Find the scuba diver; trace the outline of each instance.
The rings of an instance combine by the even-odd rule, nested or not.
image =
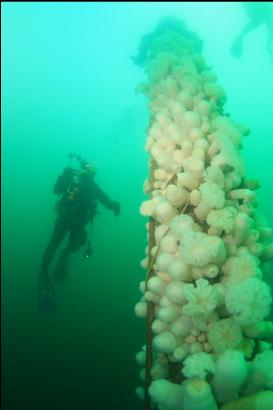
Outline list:
[[[69,239],[68,244],[62,251],[55,268],[54,277],[55,282],[62,283],[68,275],[68,263],[70,254],[80,249],[87,241],[87,235],[85,228],[88,223],[92,223],[97,212],[97,202],[99,202],[109,209],[113,211],[117,217],[120,212],[120,204],[110,199],[102,189],[94,182],[95,168],[84,160],[79,156],[74,154],[69,154],[70,164],[57,179],[54,188],[54,193],[61,196],[57,203],[56,208],[57,216],[51,238],[47,247],[44,253],[39,276],[39,307],[40,311],[47,312],[55,311],[55,297],[54,290],[48,273],[49,265],[65,236],[69,233]],[[77,159],[80,163],[80,169],[71,169],[71,163],[72,159]],[[92,250],[89,238],[85,255],[86,259],[91,256]]]
[[[267,41],[266,48],[270,58],[273,63],[273,51],[272,47],[273,37],[273,6],[272,2],[242,2],[241,4],[247,15],[249,20],[238,36],[236,38],[232,45],[230,50],[232,55],[237,58],[241,57],[243,50],[243,42],[247,34],[251,32],[261,26],[261,25],[265,24],[267,31]]]

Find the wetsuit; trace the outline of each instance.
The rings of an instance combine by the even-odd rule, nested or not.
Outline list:
[[[113,210],[117,216],[119,213],[119,203],[112,201],[109,198],[94,181],[90,174],[82,174],[78,171],[70,168],[66,168],[61,176],[59,176],[54,187],[54,193],[62,196],[57,205],[57,217],[50,241],[45,251],[42,263],[41,272],[47,275],[49,265],[57,249],[65,236],[69,233],[69,242],[67,246],[62,252],[61,256],[57,264],[57,275],[59,271],[67,271],[67,258],[69,254],[76,251],[86,243],[87,235],[85,228],[88,222],[93,220],[97,210],[97,200],[107,208]],[[61,272],[61,274],[66,275],[67,272]]]

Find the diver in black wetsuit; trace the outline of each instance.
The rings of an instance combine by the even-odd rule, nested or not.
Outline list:
[[[66,168],[63,173],[59,176],[54,187],[54,193],[62,196],[57,205],[57,217],[51,238],[47,247],[44,253],[40,273],[40,290],[45,291],[46,297],[46,304],[52,305],[54,299],[53,288],[48,273],[49,265],[54,255],[65,236],[69,233],[69,240],[68,245],[64,248],[56,265],[54,276],[55,282],[63,282],[66,278],[68,274],[68,263],[69,255],[82,247],[87,242],[87,235],[85,228],[88,223],[93,221],[97,211],[97,200],[107,208],[112,210],[116,216],[120,214],[120,203],[110,200],[106,193],[94,182],[94,168],[84,161],[81,161],[81,169],[77,170],[70,167]],[[55,310],[50,307],[40,307],[40,310]],[[89,246],[89,253],[92,251]]]
[[[269,57],[273,63],[273,6],[272,2],[242,2],[242,7],[246,13],[248,18],[248,21],[242,30],[236,38],[233,43],[230,50],[232,55],[237,58],[241,57],[243,50],[243,43],[246,36],[251,32],[255,30],[260,26],[265,25],[267,32],[267,40],[266,47]]]

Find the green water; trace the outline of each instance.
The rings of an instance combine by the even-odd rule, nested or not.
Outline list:
[[[238,61],[229,54],[230,45],[247,20],[239,3],[63,3],[2,3],[2,281],[2,344],[3,410],[84,410],[141,409],[142,405],[135,396],[134,389],[139,384],[138,367],[133,356],[145,342],[144,321],[135,317],[133,308],[139,297],[138,284],[145,274],[138,265],[144,254],[145,242],[144,218],[137,213],[143,197],[142,186],[147,173],[147,156],[143,149],[149,119],[145,98],[135,94],[134,89],[145,77],[141,69],[134,65],[129,57],[135,53],[142,35],[152,30],[160,18],[167,15],[185,18],[188,24],[204,41],[204,54],[207,61],[214,69],[228,96],[227,109],[235,119],[249,126],[253,132],[245,140],[243,152],[249,176],[260,179],[262,186],[259,192],[260,208],[273,227],[272,159],[273,155],[273,66],[266,52],[266,29],[261,27],[247,37],[243,56]],[[37,312],[37,276],[42,256],[53,228],[55,199],[52,189],[57,177],[68,163],[67,155],[71,152],[79,153],[98,166],[96,181],[112,199],[121,202],[121,215],[116,217],[101,205],[93,228],[92,237],[94,253],[90,260],[83,259],[83,248],[71,258],[70,275],[66,284],[57,286],[57,313],[48,317]]]

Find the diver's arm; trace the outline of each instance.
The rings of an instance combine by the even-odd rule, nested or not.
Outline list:
[[[73,174],[73,172],[72,168],[68,168],[70,167],[66,168],[65,169],[61,175],[58,178],[54,186],[53,192],[58,195],[64,193],[66,189],[69,184],[71,178]]]
[[[120,211],[120,206],[118,202],[114,201],[112,201],[102,189],[93,181],[93,185],[92,188],[95,195],[95,199],[99,201],[102,204],[108,209],[112,209],[115,214],[115,215],[119,215]]]

